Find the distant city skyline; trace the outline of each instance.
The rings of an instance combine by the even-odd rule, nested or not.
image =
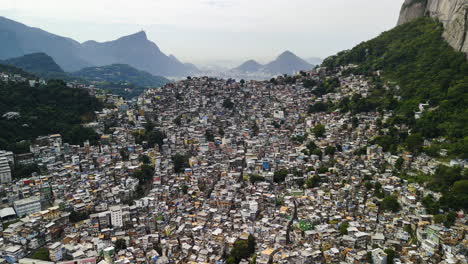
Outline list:
[[[370,39],[395,26],[403,0],[329,0],[325,1],[307,0],[184,0],[136,0],[131,2],[120,0],[102,0],[98,1],[88,0],[73,1],[53,0],[3,0],[0,9],[0,15],[33,27],[37,27],[55,34],[72,38],[81,42],[89,40],[108,41],[143,30],[147,33],[149,39],[157,44],[164,53],[175,55],[179,60],[200,65],[215,65],[231,67],[249,59],[254,59],[262,63],[268,62],[286,50],[290,51],[303,58],[318,57],[324,58],[345,49],[349,49],[361,42]]]

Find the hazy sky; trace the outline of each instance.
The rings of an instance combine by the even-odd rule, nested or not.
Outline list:
[[[362,41],[375,37],[380,33],[395,26],[403,0],[1,0],[0,15],[56,34],[73,38],[81,42],[88,40],[107,41],[142,30],[147,32],[149,38],[153,41],[167,54],[173,54],[181,60],[199,64],[237,62],[252,58],[262,62],[272,59],[285,50],[289,50],[304,58],[313,57],[326,57],[344,49],[348,49]]]

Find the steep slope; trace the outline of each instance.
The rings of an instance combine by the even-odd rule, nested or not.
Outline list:
[[[2,63],[20,68],[28,72],[33,72],[31,73],[40,72],[64,72],[60,66],[53,60],[53,58],[44,53],[34,53],[19,57],[6,60],[2,62]]]
[[[0,61],[0,72],[10,74],[14,74],[12,75],[18,74],[26,78],[34,79],[38,77],[21,69],[10,65],[2,64],[4,63]]]
[[[101,66],[113,64],[128,64],[140,70],[144,70],[156,75],[173,76],[182,76],[191,74],[198,71],[193,65],[181,63],[174,57],[167,56],[160,50],[156,44],[148,40],[145,32],[139,32],[135,34],[123,37],[116,40],[102,43],[94,41],[89,41],[82,44],[74,40],[49,33],[40,29],[30,27],[2,17],[0,19],[0,60],[22,56],[28,54],[41,52],[47,54],[53,58],[61,68],[68,72],[76,71],[86,67],[97,66]]]
[[[314,67],[288,50],[280,55],[277,59],[269,63],[262,68],[262,70],[273,74],[292,74],[299,71],[304,70],[309,70]]]
[[[140,71],[128,65],[122,64],[113,64],[113,65],[98,67],[93,67],[85,68],[79,71],[72,73],[72,75],[81,78],[85,79],[91,82],[104,82],[117,83],[124,82],[131,83],[138,86],[147,87],[160,87],[171,81],[163,77],[158,76],[154,76],[149,73],[144,71]]]
[[[0,17],[0,44],[0,59],[7,59],[22,56],[28,54],[42,52],[51,56],[64,70],[69,71],[77,70],[90,65],[90,64],[79,57],[80,43],[73,40],[49,33],[40,29],[30,27],[2,17]]]
[[[179,65],[183,65],[183,69],[184,73],[189,74],[195,74],[199,72],[199,70],[194,64],[190,63],[184,63],[179,60],[173,55],[172,54],[168,56],[175,64]]]
[[[0,65],[0,71],[12,73],[16,73],[33,78],[39,77],[48,80],[58,79],[69,82],[76,81],[86,84],[94,84],[96,87],[108,90],[114,94],[120,95],[126,98],[131,98],[140,95],[143,91],[149,87],[160,87],[171,81],[163,77],[159,76],[154,76],[146,72],[138,70],[128,65],[121,64],[117,64],[99,67],[89,67],[73,73],[66,73],[59,67],[51,57],[43,53],[36,53],[3,61],[4,65]]]
[[[89,122],[93,120],[94,112],[102,108],[102,104],[95,98],[89,95],[87,90],[67,88],[64,82],[58,81],[54,81],[45,86],[35,87],[31,87],[26,83],[10,83],[0,82],[0,128],[0,149],[8,149],[17,152],[28,151],[27,144],[21,143],[17,143],[23,140],[32,140],[38,136],[56,133],[61,133],[65,141],[74,144],[82,144],[85,139],[98,140],[97,135],[91,130],[81,127],[80,124],[84,122]],[[16,112],[21,115],[11,119],[3,116],[9,112]]]
[[[466,125],[468,121],[468,64],[463,53],[456,51],[447,44],[442,37],[444,29],[442,25],[430,18],[423,17],[404,24],[382,34],[377,38],[363,43],[352,49],[326,59],[322,65],[330,68],[350,64],[356,64],[360,66],[351,72],[372,76],[375,71],[382,70],[382,78],[388,85],[397,83],[400,89],[395,89],[394,94],[383,89],[376,90],[374,96],[368,99],[366,103],[374,107],[380,107],[395,110],[396,115],[394,121],[398,124],[404,123],[410,126],[413,134],[417,134],[426,139],[444,138],[445,142],[433,145],[433,149],[444,148],[449,150],[449,155],[456,157],[468,158],[468,129]],[[420,103],[428,103],[430,111],[425,111],[420,119],[415,119],[415,114]],[[399,138],[391,138],[388,142],[398,142]],[[401,100],[396,102],[394,96],[400,96]],[[377,86],[382,88],[382,82]]]
[[[180,76],[190,74],[191,69],[173,57],[166,56],[155,43],[149,41],[145,32],[142,31],[135,34],[123,37],[116,40],[102,43],[91,41],[83,43],[82,48],[81,56],[92,64],[98,66],[114,64],[128,64],[138,69],[146,71],[156,75],[169,76]]]
[[[73,77],[85,80],[89,83],[93,84],[102,89],[108,90],[112,93],[128,99],[138,96],[145,90],[152,87],[160,87],[170,82],[168,79],[160,76],[154,76],[147,72],[138,70],[128,65],[122,64],[114,64],[109,66],[97,67],[90,67],[71,74]]]
[[[262,69],[263,65],[260,64],[254,60],[250,60],[245,62],[239,66],[231,70],[245,73],[253,72],[256,72]]]
[[[444,26],[444,30],[443,37],[455,50],[463,52],[468,55],[468,0],[406,0],[403,5],[400,13],[400,17],[398,21],[398,25],[406,23],[423,16],[427,16],[438,19]]]

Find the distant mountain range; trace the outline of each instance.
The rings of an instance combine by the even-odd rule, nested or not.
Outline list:
[[[78,81],[84,83],[93,84],[100,88],[109,90],[113,93],[129,98],[137,96],[147,88],[154,87],[160,87],[170,82],[168,79],[160,76],[155,76],[147,72],[138,70],[131,66],[124,64],[115,64],[97,67],[88,67],[75,72],[69,73],[64,72],[58,64],[51,57],[44,53],[36,53],[10,59],[4,61],[0,61],[0,64],[12,66],[16,68],[0,67],[0,70],[4,70],[11,73],[13,69],[19,69],[37,76],[48,80],[53,79],[59,79],[67,81]]]
[[[97,67],[93,67],[85,68],[79,71],[71,73],[74,76],[95,83],[125,83],[132,84],[137,86],[146,87],[160,87],[171,81],[163,77],[158,76],[154,76],[147,72],[138,70],[128,65],[124,64],[113,64],[107,66]]]
[[[155,75],[168,76],[184,76],[192,74],[199,70],[193,65],[181,63],[175,56],[168,56],[161,52],[157,45],[149,40],[143,31],[111,41],[101,43],[94,41],[87,41],[82,44],[72,39],[55,35],[40,29],[27,26],[4,17],[0,17],[0,56],[0,60],[4,60],[21,56],[33,53],[45,53],[52,57],[62,69],[68,72],[78,71],[86,67],[101,66],[113,64],[127,64],[140,70],[143,70]]]
[[[85,80],[89,83],[94,85],[99,88],[110,91],[112,94],[116,94],[128,99],[138,96],[148,88],[161,87],[170,82],[168,79],[160,76],[154,76],[147,72],[138,70],[126,64],[112,64],[112,65],[97,67],[88,67],[76,72],[70,73],[73,77]]]
[[[44,53],[34,53],[23,56],[2,61],[2,63],[20,68],[28,72],[34,73],[41,72],[59,72],[63,73],[64,71],[62,69],[51,57]]]
[[[230,71],[236,73],[261,73],[273,75],[288,74],[292,74],[299,71],[304,70],[308,70],[312,69],[315,65],[310,64],[306,61],[300,58],[290,51],[286,51],[279,56],[273,61],[265,65],[260,64],[254,60],[250,60],[235,68]]]

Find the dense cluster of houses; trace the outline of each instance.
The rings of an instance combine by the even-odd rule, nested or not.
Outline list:
[[[379,133],[377,122],[382,116],[379,112],[353,115],[336,112],[309,113],[309,106],[317,102],[338,102],[344,97],[356,94],[366,97],[371,85],[363,76],[332,76],[340,79],[340,88],[337,92],[317,97],[311,88],[304,88],[304,81],[324,78],[324,68],[304,73],[292,83],[279,76],[277,83],[254,81],[242,82],[204,77],[191,78],[147,91],[135,100],[129,102],[110,95],[100,98],[115,106],[96,114],[96,121],[85,125],[95,129],[101,136],[100,144],[92,146],[88,141],[76,146],[63,142],[60,134],[39,137],[31,146],[29,155],[21,158],[21,163],[36,163],[41,169],[41,173],[32,173],[28,178],[16,179],[2,175],[0,216],[3,222],[0,252],[4,262],[13,263],[178,263],[225,263],[236,241],[255,238],[255,263],[374,263],[378,264],[395,263],[467,263],[468,246],[466,217],[462,211],[458,213],[455,225],[449,228],[437,224],[421,203],[420,198],[428,194],[440,196],[417,184],[411,184],[395,176],[392,169],[399,158],[403,158],[405,166],[432,174],[439,163],[426,156],[412,156],[408,152],[399,156],[384,152],[380,146],[371,144],[371,139]],[[382,198],[375,196],[377,185],[385,195],[395,195],[402,208],[396,212],[379,210]],[[135,174],[149,161],[153,173],[149,188]],[[9,170],[5,164],[17,163],[10,152],[0,152],[0,172]],[[47,251],[49,260],[32,260],[40,250]],[[175,161],[175,156],[184,157],[183,169]],[[313,133],[316,126],[324,126],[324,133]],[[240,263],[251,263],[249,258]]]

